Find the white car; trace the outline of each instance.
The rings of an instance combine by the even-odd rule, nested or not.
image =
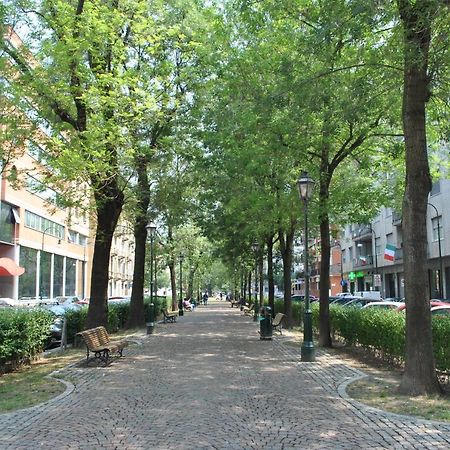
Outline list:
[[[390,301],[375,301],[377,302],[372,302],[367,304],[363,306],[363,309],[369,309],[367,308],[374,309],[390,309],[395,310],[403,304],[402,302]]]
[[[431,308],[431,312],[432,316],[437,315],[450,315],[450,305],[446,306],[436,306]]]

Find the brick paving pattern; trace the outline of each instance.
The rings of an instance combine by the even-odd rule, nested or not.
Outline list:
[[[278,335],[273,341],[260,341],[256,323],[225,302],[200,307],[178,319],[176,324],[159,324],[154,335],[141,337],[141,345],[134,345],[124,350],[125,357],[115,361],[108,367],[87,367],[76,365],[60,371],[69,382],[66,393],[44,404],[17,412],[0,415],[0,450],[39,449],[123,449],[136,450],[159,449],[226,449],[230,450],[253,449],[450,449],[450,425],[386,413],[362,405],[345,397],[345,383],[361,376],[361,372],[343,364],[336,358],[319,349],[316,363],[300,363],[299,348],[286,346]]]

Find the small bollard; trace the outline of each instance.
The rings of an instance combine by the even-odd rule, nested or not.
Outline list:
[[[147,335],[152,334],[153,334],[155,326],[155,306],[152,302],[149,306],[149,322],[146,323],[147,329]]]

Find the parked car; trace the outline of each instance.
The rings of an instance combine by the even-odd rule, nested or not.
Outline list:
[[[330,300],[330,304],[337,305],[341,305],[341,306],[347,303],[352,300],[356,299],[356,297],[350,296],[340,296],[340,297],[332,301],[332,303]]]
[[[7,308],[12,307],[16,307],[18,306],[18,302],[13,299],[9,298],[0,298],[0,307],[3,307]]]
[[[430,308],[441,306],[449,306],[449,304],[445,302],[439,301],[435,301],[431,300],[430,303]],[[402,311],[406,309],[406,303],[402,304],[404,305],[399,306],[398,311]]]
[[[445,316],[450,315],[450,305],[443,305],[445,306],[440,306],[432,307],[431,310],[431,315],[434,316],[447,315]]]
[[[131,298],[132,297],[126,296],[113,296],[108,298],[108,303],[129,303]]]
[[[81,304],[82,300],[77,296],[58,296],[54,298],[54,300],[58,305],[65,304]]]
[[[373,303],[373,299],[357,298],[353,298],[355,299],[350,300],[346,303],[343,304],[344,307],[352,307],[361,308],[366,305],[370,303]]]
[[[403,304],[402,302],[392,301],[381,301],[377,302],[372,302],[367,304],[362,307],[364,309],[387,309],[396,310]]]
[[[305,300],[305,296],[304,295],[296,294],[291,296],[292,301],[299,302],[299,301],[303,301]],[[320,300],[318,298],[312,295],[309,296],[310,300],[310,303]]]

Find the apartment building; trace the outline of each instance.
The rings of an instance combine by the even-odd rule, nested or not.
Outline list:
[[[24,301],[35,300],[41,301],[63,295],[89,296],[93,250],[95,238],[88,212],[90,193],[86,186],[78,186],[78,191],[82,190],[81,201],[77,208],[66,208],[61,200],[61,194],[45,184],[41,175],[44,170],[48,170],[45,159],[45,143],[52,135],[51,123],[39,119],[37,129],[30,129],[24,144],[8,152],[8,164],[3,166],[0,157],[0,296]],[[130,234],[119,231],[113,241],[110,264],[110,295],[130,295],[132,282],[134,244]],[[1,114],[8,114],[22,123],[27,123],[27,119],[34,119],[40,115],[29,102],[24,101],[20,111],[12,109],[7,96],[1,95]],[[18,48],[23,44],[18,35],[10,28],[4,37],[8,45]],[[0,78],[0,87],[8,85],[7,73],[1,73]],[[13,62],[9,67],[9,75],[14,77]],[[2,155],[5,156],[7,143],[3,142]]]
[[[62,295],[71,295],[86,296],[90,287],[90,266],[92,259],[93,240],[90,236],[90,227],[88,215],[81,209],[68,209],[58,205],[59,193],[43,185],[39,179],[39,169],[40,163],[35,154],[37,145],[30,140],[25,150],[18,156],[13,165],[0,177],[0,258],[6,258],[4,262],[11,262],[26,270],[20,276],[14,273],[0,277],[0,297],[27,300],[33,299],[42,300]],[[16,183],[11,183],[5,175],[13,170],[17,173]]]
[[[379,213],[370,224],[352,224],[347,226],[343,232],[341,237],[335,244],[332,251],[341,257],[341,263],[334,260],[332,275],[336,278],[340,269],[343,282],[342,291],[380,290],[383,298],[394,297],[404,297],[403,238],[402,218],[400,214],[390,208],[382,208]],[[434,183],[429,197],[427,215],[428,254],[427,263],[430,294],[430,298],[450,298],[450,180],[444,179]]]

